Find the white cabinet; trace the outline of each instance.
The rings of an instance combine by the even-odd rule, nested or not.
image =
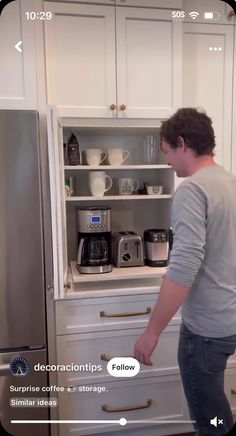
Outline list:
[[[93,286],[90,284],[90,292],[86,292],[86,299],[81,292],[81,297],[75,300],[71,294],[71,299],[56,302],[56,331],[57,335],[76,335],[80,333],[98,332],[114,330],[114,324],[118,330],[143,328],[146,325],[156,301],[159,290],[159,286],[152,286],[148,283],[146,289],[140,281],[135,283],[135,288],[130,286],[130,290],[124,290],[124,285],[119,284],[116,287],[114,296],[111,286],[107,285],[107,296],[102,296],[100,292],[96,291],[91,297]],[[180,313],[178,312],[170,322],[170,325],[178,325],[180,322]],[[119,293],[125,294],[120,297]],[[130,295],[127,295],[129,291]]]
[[[0,71],[0,109],[37,109],[37,84],[35,34],[35,22],[26,19],[25,12],[30,11],[35,3],[29,0],[18,0],[8,4],[3,10],[0,19],[0,58],[2,59]],[[14,46],[21,41],[19,48],[23,51],[19,52]]]
[[[64,335],[57,338],[57,346],[58,354],[57,362],[62,365],[66,365],[68,361],[77,362],[84,366],[90,361],[94,366],[95,364],[93,373],[84,371],[70,371],[69,374],[63,372],[58,374],[58,380],[60,385],[73,385],[92,381],[94,383],[99,382],[114,381],[114,377],[109,374],[107,370],[107,365],[110,360],[115,357],[133,357],[134,344],[143,331],[143,329],[132,329],[109,332],[105,331],[99,333],[95,333],[71,335]],[[168,327],[164,333],[162,333],[157,349],[153,353],[152,358],[153,366],[150,368],[144,365],[140,364],[140,372],[134,378],[141,378],[175,374],[179,372],[177,360],[178,328],[174,327]],[[103,368],[98,373],[95,369],[99,367]]]
[[[76,267],[78,231],[77,222],[78,208],[86,206],[102,206],[107,205],[111,207],[111,230],[113,234],[118,231],[133,230],[142,236],[145,229],[156,228],[169,228],[169,221],[170,203],[174,189],[174,172],[168,165],[158,146],[158,129],[153,126],[142,127],[109,125],[108,119],[106,127],[102,122],[94,127],[94,121],[90,119],[90,125],[84,126],[82,119],[74,120],[72,128],[70,119],[61,119],[50,107],[48,117],[48,136],[50,171],[50,179],[53,239],[54,261],[54,298],[64,298],[67,282],[68,264],[71,268],[70,279],[74,286],[68,293],[78,291],[83,284],[88,283],[94,286],[98,280],[97,274],[79,274]],[[97,167],[87,165],[84,160],[84,153],[87,148],[98,148],[109,149],[116,146],[124,144],[130,154],[125,165],[113,166],[107,162]],[[144,280],[159,279],[164,273],[166,269],[143,266],[128,268],[114,268],[110,274],[102,274],[98,277],[101,282],[118,281],[124,281],[136,279]],[[141,188],[145,184],[163,186],[163,194],[145,195],[141,193],[137,193],[130,195],[118,195],[118,182],[121,177],[137,179]],[[92,196],[89,189],[89,173],[95,170],[100,170],[110,175],[113,184],[111,190],[103,196],[97,197]],[[83,156],[82,164],[75,166],[64,166],[63,151],[63,142],[67,141],[72,132],[76,133]],[[155,164],[143,165],[143,141],[149,133],[156,138],[158,151]],[[65,179],[71,176],[75,183],[76,188],[73,196],[67,197],[65,191]]]
[[[93,373],[74,370],[67,372],[59,371],[57,375],[58,386],[65,386],[65,392],[58,394],[58,419],[118,420],[124,416],[129,422],[129,429],[135,432],[143,427],[136,419],[189,419],[182,388],[177,361],[178,332],[180,321],[179,313],[172,319],[160,338],[159,346],[153,356],[154,362],[153,368],[141,365],[141,372],[133,379],[115,379],[107,373],[107,363],[112,357],[132,355],[135,342],[146,326],[151,312],[155,304],[160,284],[165,268],[138,267],[126,268],[114,268],[110,274],[79,274],[76,268],[77,237],[76,212],[79,207],[86,205],[109,205],[111,209],[111,225],[112,231],[131,229],[141,235],[146,228],[169,228],[169,208],[174,186],[174,174],[158,149],[156,163],[143,165],[143,141],[148,134],[154,135],[158,143],[158,132],[155,121],[138,127],[131,124],[127,127],[125,120],[96,121],[90,119],[84,126],[82,119],[74,119],[60,118],[53,108],[49,108],[48,128],[51,177],[51,196],[52,204],[54,260],[54,292],[56,315],[56,334],[57,364],[64,365],[70,363],[79,364],[85,367],[87,362],[102,367],[102,371]],[[110,148],[120,146],[128,150],[130,154],[124,165],[111,166],[106,162],[96,167],[86,165],[84,159],[79,166],[64,166],[63,153],[63,142],[67,141],[72,131],[77,135],[83,157],[87,148],[101,147],[106,150]],[[117,194],[117,178],[122,177],[138,178],[141,186],[144,181],[164,186],[164,195],[135,195],[123,196]],[[121,429],[116,423],[68,423],[59,425],[59,436],[67,436],[72,432],[77,435],[101,434],[112,433]],[[114,190],[103,197],[92,197],[88,188],[88,172],[101,169],[111,176]],[[155,428],[155,436],[192,430],[191,423],[183,424],[148,426],[144,424],[145,434],[152,436]],[[77,191],[73,197],[66,197],[64,183],[67,176],[76,178]],[[67,270],[69,263],[68,276],[73,286],[65,292],[65,286],[67,279]],[[99,393],[93,389],[105,389]]]
[[[60,425],[59,436],[68,436],[72,431],[74,435],[104,434],[113,430],[115,436],[117,431],[122,431],[119,420],[124,417],[127,421],[126,429],[135,429],[133,430],[143,429],[142,435],[148,435],[155,429],[155,436],[165,435],[178,432],[178,428],[177,424],[148,425],[148,421],[156,419],[163,420],[180,420],[184,418],[184,406],[182,400],[182,388],[180,379],[178,375],[161,378],[157,377],[155,379],[116,381],[110,383],[104,384],[106,391],[101,393],[90,391],[81,391],[68,392],[59,394],[59,414],[61,419],[90,420],[98,420],[98,423],[76,424]],[[185,425],[185,432],[191,429],[190,425]],[[91,385],[82,385],[84,389],[89,389]],[[102,386],[94,384],[94,388]],[[107,420],[106,424],[100,421]]]
[[[231,369],[226,369],[225,374],[225,392],[230,404],[232,411],[233,415],[236,416],[236,367],[235,367]]]
[[[116,14],[117,38],[117,96],[118,116],[134,118],[168,118],[174,110],[181,106],[182,100],[181,78],[182,76],[182,24],[179,22],[172,22],[171,10],[166,10],[134,8],[117,8]]]
[[[231,143],[232,121],[232,106],[233,102],[232,98],[233,86],[233,38],[234,30],[232,25],[201,24],[195,23],[194,24],[184,23],[183,64],[183,100],[184,106],[200,107],[207,111],[207,112],[212,119],[216,137],[216,160],[218,164],[222,165],[229,170],[231,169]]]
[[[53,19],[45,24],[46,38],[46,59],[47,69],[48,103],[57,105],[62,116],[120,118],[166,118],[181,104],[182,46],[182,23],[172,22],[171,9],[120,7],[84,4],[50,3],[45,2],[45,9],[52,11]]]
[[[114,21],[114,7],[105,6],[61,3],[45,3],[45,10],[52,11],[54,15],[53,20],[45,24],[46,36],[46,58],[48,102],[57,106],[61,115],[66,116],[97,117],[105,117],[112,116],[110,105],[116,103],[115,64],[114,48],[115,44]]]
[[[143,426],[145,434],[154,436],[191,431],[191,423],[149,425],[148,421],[153,419],[188,420],[189,416],[184,398],[177,360],[177,352],[180,318],[178,313],[161,335],[158,346],[152,357],[153,366],[140,365],[140,372],[133,378],[114,378],[107,372],[107,364],[111,358],[132,356],[134,345],[147,323],[150,313],[145,313],[148,306],[151,312],[156,300],[158,289],[150,287],[145,289],[139,282],[134,290],[129,289],[130,295],[121,295],[122,287],[116,290],[116,294],[109,297],[102,297],[97,290],[97,297],[90,297],[88,291],[80,298],[56,302],[57,336],[57,364],[64,365],[72,362],[78,366],[69,372],[58,371],[58,384],[65,387],[65,392],[59,394],[59,419],[98,420],[98,422],[78,423],[71,423],[60,425],[60,436],[67,436],[72,430],[76,435],[103,434],[108,433],[114,436],[113,432],[120,430],[119,418],[127,418],[127,430],[139,431]],[[109,314],[108,318],[100,317],[101,311]],[[103,420],[111,420],[104,424]]]

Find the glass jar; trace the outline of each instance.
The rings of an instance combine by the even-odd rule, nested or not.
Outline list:
[[[144,143],[143,164],[156,164],[157,162],[157,156],[156,143],[155,139],[153,135],[149,135],[145,138]]]

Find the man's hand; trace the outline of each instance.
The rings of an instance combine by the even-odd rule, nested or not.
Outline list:
[[[159,336],[157,336],[145,330],[145,331],[139,338],[136,342],[134,349],[134,356],[139,362],[144,364],[147,365],[153,365],[153,364],[150,358],[152,353],[156,347],[159,339]]]
[[[143,334],[140,336],[135,345],[134,352],[134,357],[141,363],[148,365],[152,365],[150,358],[153,351],[157,345],[160,335],[183,302],[186,298],[190,289],[190,288],[176,283],[169,279],[169,277],[165,274],[160,290],[160,294],[153,310],[147,327]]]

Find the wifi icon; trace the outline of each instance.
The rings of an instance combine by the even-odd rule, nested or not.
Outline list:
[[[193,11],[189,13],[189,15],[194,21],[200,14],[198,12]]]

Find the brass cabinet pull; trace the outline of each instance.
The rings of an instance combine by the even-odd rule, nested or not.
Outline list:
[[[124,104],[120,105],[120,109],[121,111],[125,111],[126,110],[126,106],[127,105]]]
[[[236,395],[236,389],[231,388],[233,389],[231,389],[231,394],[234,395]]]
[[[121,313],[113,314],[102,311],[100,313],[100,317],[105,317],[109,318],[118,317],[128,317],[144,315],[151,313],[151,308],[147,308],[146,311],[142,312],[133,312]]]
[[[107,362],[111,360],[113,358],[117,356],[113,356],[113,357],[106,354],[101,354],[100,359],[101,357],[101,360],[107,361]],[[121,357],[129,357],[134,358],[134,355],[129,355],[131,356],[125,355],[127,356],[118,356]]]
[[[102,410],[106,412],[123,412],[131,411],[148,408],[151,407],[153,401],[151,400],[153,399],[148,399],[146,403],[147,404],[139,405],[134,405],[117,408],[110,407],[109,405],[103,404],[102,405]]]
[[[64,288],[66,288],[70,289],[71,287],[71,282],[66,283],[64,284]]]
[[[114,104],[112,104],[111,103],[110,108],[112,111],[116,110],[116,105]]]

